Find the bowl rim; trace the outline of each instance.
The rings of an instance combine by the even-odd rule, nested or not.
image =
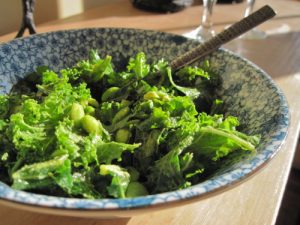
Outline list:
[[[234,187],[242,183],[250,178],[264,167],[277,153],[285,142],[290,124],[290,117],[288,103],[283,93],[268,74],[262,69],[252,62],[236,54],[229,50],[221,48],[219,50],[244,62],[254,69],[258,73],[262,75],[280,97],[280,109],[281,120],[285,122],[284,125],[277,124],[275,133],[265,146],[268,146],[271,142],[276,149],[271,151],[265,159],[260,159],[259,156],[263,154],[265,149],[249,161],[249,165],[252,161],[256,160],[255,167],[249,167],[248,172],[243,175],[239,175],[242,169],[238,168],[217,176],[214,179],[212,188],[208,187],[212,184],[210,179],[185,189],[144,196],[140,197],[120,199],[86,199],[59,197],[32,193],[13,189],[4,183],[0,181],[0,203],[4,203],[9,202],[13,205],[21,205],[31,207],[39,207],[56,210],[70,210],[75,211],[79,210],[88,211],[129,211],[142,211],[146,208],[160,208],[185,204],[190,203],[216,195]],[[194,41],[179,35],[158,31],[127,28],[85,28],[81,29],[62,30],[38,34],[20,39],[34,39],[35,37],[44,36],[59,32],[74,32],[88,30],[104,30],[108,29],[127,30],[131,30],[135,32],[145,32],[165,34],[174,37],[181,37],[186,39],[186,41]],[[236,174],[236,178],[228,182],[222,183],[222,177],[231,175]],[[0,44],[1,47],[6,44],[14,43],[15,39],[9,42]]]

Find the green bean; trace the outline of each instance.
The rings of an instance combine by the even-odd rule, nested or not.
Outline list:
[[[90,115],[85,115],[81,120],[81,122],[83,129],[87,132],[91,134],[97,134],[101,135],[102,133],[102,126],[99,120],[98,120],[94,117]]]
[[[125,143],[129,143],[128,142],[131,136],[131,132],[127,129],[121,128],[123,129],[119,129],[116,133],[116,137],[115,138],[117,142]]]
[[[85,113],[82,105],[78,103],[73,103],[70,111],[70,116],[71,120],[75,121],[76,122],[80,120],[84,117]]]
[[[130,182],[128,186],[126,192],[126,197],[131,198],[141,196],[147,195],[149,194],[147,190],[144,185],[139,182]]]
[[[166,93],[162,92],[158,92],[159,98],[164,101],[170,101],[171,100],[170,96]]]
[[[117,92],[118,92],[120,88],[118,87],[111,87],[107,89],[102,95],[101,100],[104,102],[115,97]]]
[[[114,124],[120,121],[121,120],[130,113],[130,109],[129,107],[125,107],[123,108],[119,111],[117,112],[112,120],[112,124]]]

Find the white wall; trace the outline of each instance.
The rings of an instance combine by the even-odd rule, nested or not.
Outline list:
[[[36,0],[35,13],[35,20],[36,24],[44,23],[45,22],[74,15],[82,12],[87,9],[109,3],[118,0]],[[0,35],[16,31],[19,27],[21,23],[22,17],[22,0],[0,0]]]

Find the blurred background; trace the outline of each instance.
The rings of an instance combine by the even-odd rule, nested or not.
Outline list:
[[[81,13],[86,10],[95,7],[105,4],[119,1],[121,0],[37,0],[35,4],[35,21],[36,25],[50,21],[68,17],[77,14]],[[1,17],[0,24],[0,35],[2,35],[18,30],[20,26],[22,18],[22,0],[0,0],[0,13]]]

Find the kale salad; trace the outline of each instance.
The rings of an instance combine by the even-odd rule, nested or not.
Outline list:
[[[97,51],[91,51],[89,59],[80,61],[72,67],[64,69],[57,73],[46,67],[41,67],[18,82],[9,94],[0,96],[0,180],[15,189],[56,196],[94,199],[109,198],[128,198],[182,189],[205,180],[218,166],[226,161],[226,157],[234,152],[244,154],[253,153],[259,142],[259,135],[251,136],[237,130],[239,123],[238,118],[231,116],[224,116],[220,111],[223,102],[215,97],[215,90],[220,84],[220,77],[212,72],[207,61],[198,67],[187,66],[173,73],[168,63],[162,59],[153,63],[148,63],[145,54],[141,52],[129,60],[125,71],[116,71],[111,57],[100,58]]]

